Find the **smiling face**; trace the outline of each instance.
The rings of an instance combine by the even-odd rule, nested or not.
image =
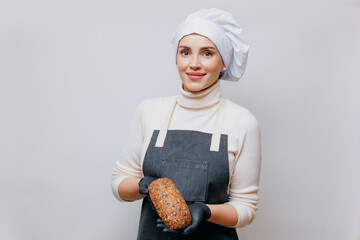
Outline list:
[[[184,89],[186,91],[195,93],[203,90],[209,87],[218,81],[220,72],[225,68],[222,58],[214,43],[206,37],[198,34],[190,34],[182,38],[179,42],[176,60],[180,77],[183,83]]]

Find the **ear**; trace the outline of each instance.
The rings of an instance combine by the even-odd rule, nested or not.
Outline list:
[[[227,68],[226,67],[223,60],[222,61],[221,71],[223,71]]]

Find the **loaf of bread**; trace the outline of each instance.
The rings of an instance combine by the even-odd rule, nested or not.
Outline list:
[[[186,203],[184,199],[179,191],[175,185],[170,179],[166,178],[159,178],[151,183],[148,188],[149,192],[150,199],[152,200],[153,204],[159,215],[162,220],[168,228],[177,230],[185,228],[191,224],[191,217],[190,212]]]

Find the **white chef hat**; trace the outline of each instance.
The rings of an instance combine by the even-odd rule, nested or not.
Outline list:
[[[249,48],[248,44],[242,29],[240,27],[231,14],[223,10],[215,8],[209,9],[202,9],[189,15],[184,22],[181,23],[177,29],[174,36],[171,41],[175,49],[175,57],[177,53],[179,41],[186,35],[196,33],[204,36],[210,39],[215,44],[221,55],[225,65],[226,69],[221,78],[222,80],[237,81],[241,78],[245,70]]]

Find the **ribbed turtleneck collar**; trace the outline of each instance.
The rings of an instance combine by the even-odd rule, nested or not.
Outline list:
[[[218,80],[216,83],[209,88],[204,90],[197,93],[193,93],[185,91],[183,88],[183,83],[179,83],[180,92],[178,100],[179,105],[183,106],[183,107],[196,109],[197,108],[202,108],[211,106],[219,102],[220,100],[221,95],[220,90],[220,83]]]

